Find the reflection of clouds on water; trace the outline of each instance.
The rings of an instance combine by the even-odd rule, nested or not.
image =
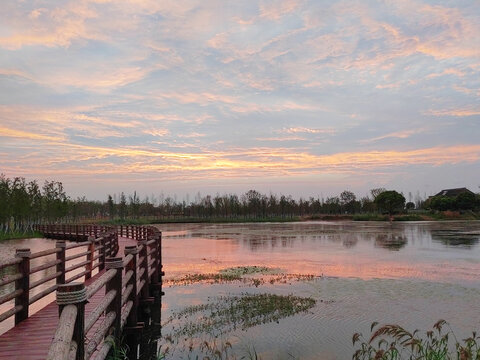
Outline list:
[[[197,273],[207,273],[218,270],[220,266],[262,265],[282,268],[292,273],[310,274],[345,277],[374,278],[416,278],[447,282],[456,282],[460,281],[477,282],[480,275],[480,222],[364,222],[335,222],[314,221],[294,223],[228,224],[194,224],[189,231],[188,226],[179,227],[183,232],[180,237],[178,232],[171,237],[164,233],[164,257],[169,268],[169,276],[186,274],[188,268]],[[219,263],[208,263],[201,258],[219,261]],[[439,242],[439,234],[449,235]],[[169,226],[168,231],[174,231],[175,227]]]
[[[196,226],[194,230],[181,232],[181,236],[229,240],[245,246],[252,251],[260,251],[275,248],[290,248],[310,242],[315,242],[339,244],[346,248],[355,248],[360,242],[371,243],[371,247],[393,250],[400,250],[409,244],[414,247],[429,245],[433,241],[448,246],[472,247],[480,242],[480,233],[476,222],[464,223],[444,222],[420,223],[411,223],[353,222],[333,223],[323,222],[311,223],[228,224]],[[474,228],[473,232],[467,229]]]

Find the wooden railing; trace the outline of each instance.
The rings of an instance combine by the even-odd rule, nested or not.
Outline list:
[[[57,291],[57,302],[60,308],[60,320],[47,359],[91,359],[102,360],[106,358],[112,346],[123,334],[128,347],[128,359],[137,359],[142,343],[139,335],[146,328],[160,328],[160,312],[162,291],[161,287],[163,275],[161,257],[161,233],[154,227],[121,226],[117,228],[118,234],[137,240],[138,245],[126,247],[124,257],[106,257],[104,273],[88,286],[81,283],[61,285]],[[105,294],[100,303],[86,317],[85,310],[85,303],[103,288]],[[150,311],[143,311],[148,306]]]
[[[17,249],[14,258],[0,263],[0,269],[5,269],[8,274],[2,277],[0,281],[0,288],[3,294],[0,298],[0,306],[14,299],[14,305],[9,309],[0,313],[0,322],[15,316],[15,325],[28,318],[31,305],[57,290],[60,286],[70,283],[83,277],[87,280],[97,268],[101,272],[105,267],[106,259],[115,255],[118,251],[118,235],[114,227],[97,229],[98,237],[90,236],[94,230],[88,226],[82,226],[79,230],[81,237],[86,236],[86,241],[66,244],[65,241],[57,241],[52,249],[31,253],[30,249]],[[32,295],[38,287],[54,280],[54,284]],[[40,277],[36,274],[42,271],[46,271],[48,275]],[[36,230],[42,232],[47,229],[43,226],[37,226]],[[65,227],[61,231],[68,231]],[[56,259],[51,260],[54,254]],[[54,268],[53,273],[50,269]]]

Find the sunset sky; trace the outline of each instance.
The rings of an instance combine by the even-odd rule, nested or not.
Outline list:
[[[137,190],[141,195],[211,193],[244,192],[250,189],[301,196],[330,196],[349,188],[360,197],[376,186],[429,196],[445,188],[465,186],[478,193],[480,184],[480,2],[475,0],[443,1],[386,0],[382,1],[287,1],[31,0],[4,0],[0,14],[0,173],[40,180],[50,179],[62,181],[69,195],[105,200],[107,194]]]

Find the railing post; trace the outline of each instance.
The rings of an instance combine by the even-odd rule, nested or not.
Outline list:
[[[104,238],[104,243],[105,255],[106,258],[111,257],[112,257],[110,247],[110,240],[108,234],[109,233],[104,233],[100,235]]]
[[[108,239],[108,244],[109,252],[110,256],[108,257],[112,257],[114,256],[113,247],[113,240],[111,236],[111,234],[107,233],[106,234],[106,235]]]
[[[87,293],[85,285],[82,283],[72,283],[68,284],[59,285],[56,293],[57,301],[59,308],[59,316],[60,316],[65,306],[74,304],[77,308],[77,313],[72,340],[77,344],[77,350],[75,360],[84,360],[85,356],[85,305],[87,301]]]
[[[119,237],[117,232],[113,232],[112,235],[114,239],[115,245],[115,253],[117,254],[119,250]]]
[[[86,264],[86,269],[85,280],[87,280],[91,278],[93,265],[93,261],[95,249],[95,237],[90,236],[87,241],[89,241],[87,259],[90,262]]]
[[[138,357],[139,331],[141,328],[138,323],[138,317],[139,299],[137,293],[137,258],[138,250],[137,246],[126,246],[124,252],[125,256],[130,254],[134,256],[127,265],[125,272],[132,270],[133,274],[130,280],[130,284],[132,285],[132,291],[129,298],[133,305],[127,320],[126,337],[126,342],[128,346],[128,359],[132,360],[136,360]]]
[[[153,260],[152,263],[154,270],[153,272],[150,280],[152,285],[156,286],[159,282],[159,268],[158,247],[158,240],[156,236],[153,236],[150,238],[155,240],[155,241],[152,245],[153,250],[152,253]]]
[[[106,250],[105,245],[106,243],[105,238],[105,234],[100,234],[101,238],[100,243],[101,248],[100,249],[100,257],[99,259],[100,263],[99,267],[99,271],[101,271],[105,268]]]
[[[116,269],[116,273],[114,277],[106,284],[106,294],[111,290],[116,290],[116,296],[107,308],[106,313],[114,311],[116,315],[113,325],[114,325],[114,337],[119,338],[121,334],[120,332],[121,320],[122,298],[122,282],[123,260],[121,257],[106,258],[106,270],[112,269]]]
[[[138,279],[141,280],[139,281],[144,280],[144,285],[141,291],[142,293],[142,298],[146,299],[147,298],[149,294],[149,290],[148,271],[149,271],[148,266],[148,247],[146,243],[146,241],[140,241],[138,242],[141,247],[140,251],[139,252],[139,256],[144,258],[143,259],[142,261],[139,265],[139,267],[144,269],[143,276],[142,274],[142,279]]]
[[[161,232],[151,232],[154,233],[151,235],[155,241],[154,246],[155,264],[155,270],[152,276],[151,280],[152,284],[151,283],[152,293],[154,298],[154,302],[151,313],[153,324],[153,330],[156,338],[161,336],[161,308],[162,300],[161,298],[164,294],[162,290],[162,285],[161,244]]]
[[[15,306],[22,306],[22,310],[15,314],[15,325],[28,318],[29,314],[29,299],[30,277],[30,249],[17,249],[15,256],[21,258],[22,260],[18,265],[18,271],[23,277],[15,282],[15,286],[16,290],[22,290],[21,294],[15,298]]]
[[[163,277],[165,274],[165,272],[163,270],[162,249],[162,232],[160,231],[159,230],[157,239],[158,243],[158,250],[159,270],[159,280],[161,287],[161,291],[162,289],[163,281]],[[164,293],[162,290],[161,293],[162,297],[164,294]]]
[[[65,284],[65,280],[66,254],[66,242],[64,241],[57,241],[55,246],[60,249],[62,250],[56,253],[56,257],[57,261],[61,261],[56,265],[56,271],[61,273],[56,279],[56,285]]]

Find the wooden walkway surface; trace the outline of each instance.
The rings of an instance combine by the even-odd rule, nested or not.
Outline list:
[[[46,358],[54,335],[57,328],[59,316],[57,303],[54,301],[6,332],[0,336],[0,360],[6,359],[31,360],[42,360]],[[87,315],[98,305],[105,295],[105,291],[99,291],[92,296],[86,306],[85,311]],[[119,248],[118,256],[123,256],[125,246],[136,245],[137,241],[129,238],[119,237]],[[105,269],[85,282],[87,286],[104,273]],[[91,331],[95,331],[95,326]]]

